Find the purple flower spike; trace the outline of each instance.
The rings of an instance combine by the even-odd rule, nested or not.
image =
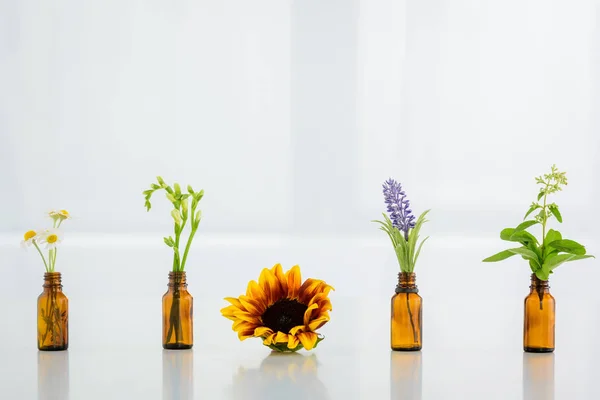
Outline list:
[[[415,218],[410,207],[410,201],[406,199],[406,195],[402,188],[401,184],[390,178],[383,185],[383,192],[387,209],[394,227],[403,232],[406,240],[408,240],[408,230],[415,227]]]

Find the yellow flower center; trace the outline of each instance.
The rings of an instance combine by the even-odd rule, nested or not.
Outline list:
[[[61,212],[59,213],[67,217],[69,216],[69,214],[67,210],[62,210],[58,211]]]
[[[35,231],[31,230],[29,231],[27,231],[24,235],[24,240],[27,241],[32,238],[36,236],[38,234]]]
[[[52,244],[57,242],[58,238],[59,237],[55,234],[50,234],[52,235],[48,235],[47,239],[46,239],[48,243]]]

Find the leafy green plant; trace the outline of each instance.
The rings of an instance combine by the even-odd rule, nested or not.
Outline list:
[[[172,187],[166,184],[162,178],[158,175],[157,180],[158,184],[151,184],[151,189],[144,191],[145,201],[145,205],[148,212],[151,208],[150,199],[155,191],[164,190],[167,198],[172,204],[174,208],[170,213],[174,221],[174,233],[175,239],[171,236],[164,238],[165,244],[174,250],[173,267],[173,272],[179,272],[184,271],[185,266],[192,241],[197,230],[201,219],[201,210],[196,211],[198,204],[204,195],[204,189],[196,193],[190,185],[187,186],[188,193],[182,193],[179,183],[174,183]],[[180,238],[189,219],[191,228],[182,258],[180,251]],[[191,198],[191,211],[188,205]]]
[[[483,262],[495,262],[504,260],[515,255],[519,255],[528,262],[533,273],[541,280],[546,281],[556,268],[565,263],[593,257],[587,254],[584,246],[573,240],[565,239],[559,231],[547,228],[548,223],[551,218],[555,218],[561,224],[563,219],[557,204],[548,202],[549,195],[562,191],[562,187],[567,185],[566,172],[560,172],[553,164],[550,173],[535,178],[537,184],[541,186],[540,190],[537,196],[537,201],[532,203],[524,218],[524,222],[513,228],[506,228],[501,231],[500,238],[506,241],[520,243],[521,246],[505,250],[483,260]],[[542,236],[540,241],[527,230],[537,225],[541,225]],[[534,219],[526,220],[532,213],[536,213]]]

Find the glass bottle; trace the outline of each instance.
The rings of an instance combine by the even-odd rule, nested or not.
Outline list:
[[[391,298],[391,349],[397,351],[419,351],[422,347],[422,299],[419,295],[416,283],[416,273],[411,273],[401,272],[399,275],[398,284],[395,290],[396,294]]]
[[[43,292],[38,296],[37,311],[37,337],[38,349],[44,351],[56,351],[68,349],[68,299],[62,291],[62,281],[60,272],[46,272],[44,276]]]
[[[524,352],[542,353],[553,352],[555,345],[555,300],[549,291],[548,281],[539,280],[535,274],[531,274],[530,294],[525,298],[524,323]]]
[[[187,290],[186,276],[186,272],[182,271],[175,272],[171,271],[169,277],[168,290],[162,297],[163,331],[162,340],[164,349],[190,349],[193,345],[193,298]]]

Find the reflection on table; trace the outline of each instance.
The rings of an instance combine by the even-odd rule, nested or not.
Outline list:
[[[69,400],[69,351],[38,351],[38,400]]]
[[[273,352],[262,361],[259,368],[249,369],[239,367],[233,378],[233,399],[262,400],[274,399],[299,400],[324,400],[329,399],[326,387],[318,378],[318,364],[316,355],[305,356],[297,353],[279,353]]]
[[[523,353],[523,400],[554,400],[554,353],[542,353],[538,354],[532,353]]]
[[[391,351],[390,362],[390,371],[391,369],[390,384],[391,388],[390,393],[390,400],[422,400],[422,355],[421,351],[407,352]]]
[[[193,350],[163,350],[163,400],[191,400],[194,398],[193,377]]]

